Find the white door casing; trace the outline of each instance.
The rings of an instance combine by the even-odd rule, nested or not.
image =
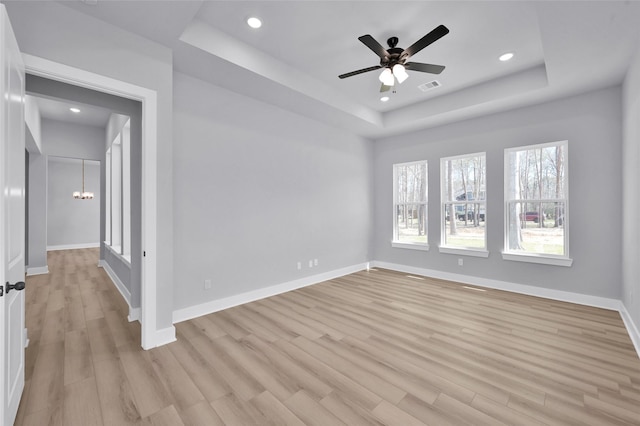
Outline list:
[[[0,101],[0,187],[2,191],[0,198],[0,283],[3,287],[3,295],[0,299],[0,385],[0,426],[12,425],[15,419],[24,387],[25,321],[25,291],[10,290],[9,286],[25,280],[25,181],[24,96],[25,73],[21,55],[4,6],[0,4],[0,93],[2,97]]]
[[[43,58],[24,53],[22,56],[28,73],[34,75],[138,101],[142,102],[142,223],[142,249],[145,253],[142,259],[141,296],[141,346],[147,350],[176,340],[174,326],[161,330],[157,329],[157,298],[156,277],[158,244],[156,236],[157,218],[157,128],[158,105],[157,93],[153,90]]]

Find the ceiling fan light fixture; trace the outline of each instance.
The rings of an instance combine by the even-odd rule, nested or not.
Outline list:
[[[402,84],[409,76],[405,69],[405,67],[401,64],[397,64],[393,66],[393,74],[396,78],[398,81],[398,83]]]
[[[385,68],[382,72],[379,77],[379,79],[384,85],[389,86],[394,86],[395,81],[394,76],[391,69],[389,68]]]

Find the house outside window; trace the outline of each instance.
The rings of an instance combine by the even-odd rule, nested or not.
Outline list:
[[[483,257],[487,257],[486,224],[487,219],[486,208],[486,156],[484,152],[444,158],[441,159],[441,239],[440,252]]]
[[[393,168],[394,190],[394,225],[392,247],[428,250],[427,215],[428,198],[427,179],[427,160],[409,163],[395,164]]]
[[[514,148],[505,150],[505,248],[503,259],[570,266],[568,231],[568,141],[555,142]]]

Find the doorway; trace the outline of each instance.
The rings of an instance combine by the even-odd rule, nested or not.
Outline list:
[[[141,344],[144,349],[149,349],[175,340],[175,331],[173,327],[159,331],[156,326],[157,322],[156,255],[157,191],[156,149],[157,139],[157,96],[155,91],[100,75],[30,55],[24,53],[23,57],[27,73],[32,76],[60,83],[67,83],[77,90],[88,89],[104,96],[118,97],[139,103],[140,160],[140,185],[138,194],[132,194],[132,198],[140,201],[139,219],[140,227],[137,247],[133,247],[134,238],[132,236],[132,255],[140,255],[139,270],[135,272],[140,278],[139,294],[140,300]],[[49,96],[56,96],[53,92]]]

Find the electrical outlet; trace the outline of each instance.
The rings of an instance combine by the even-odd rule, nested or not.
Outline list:
[[[314,259],[314,266],[318,266],[318,259]]]
[[[311,260],[309,260],[308,264],[309,268],[312,268],[313,266],[313,261]]]
[[[462,258],[458,258],[458,266],[463,266],[463,260]]]
[[[297,262],[297,269],[300,270],[302,269],[302,264],[299,260],[299,262]]]
[[[204,279],[204,289],[207,290],[211,289],[212,285],[212,283],[210,279],[206,279],[205,281]]]

